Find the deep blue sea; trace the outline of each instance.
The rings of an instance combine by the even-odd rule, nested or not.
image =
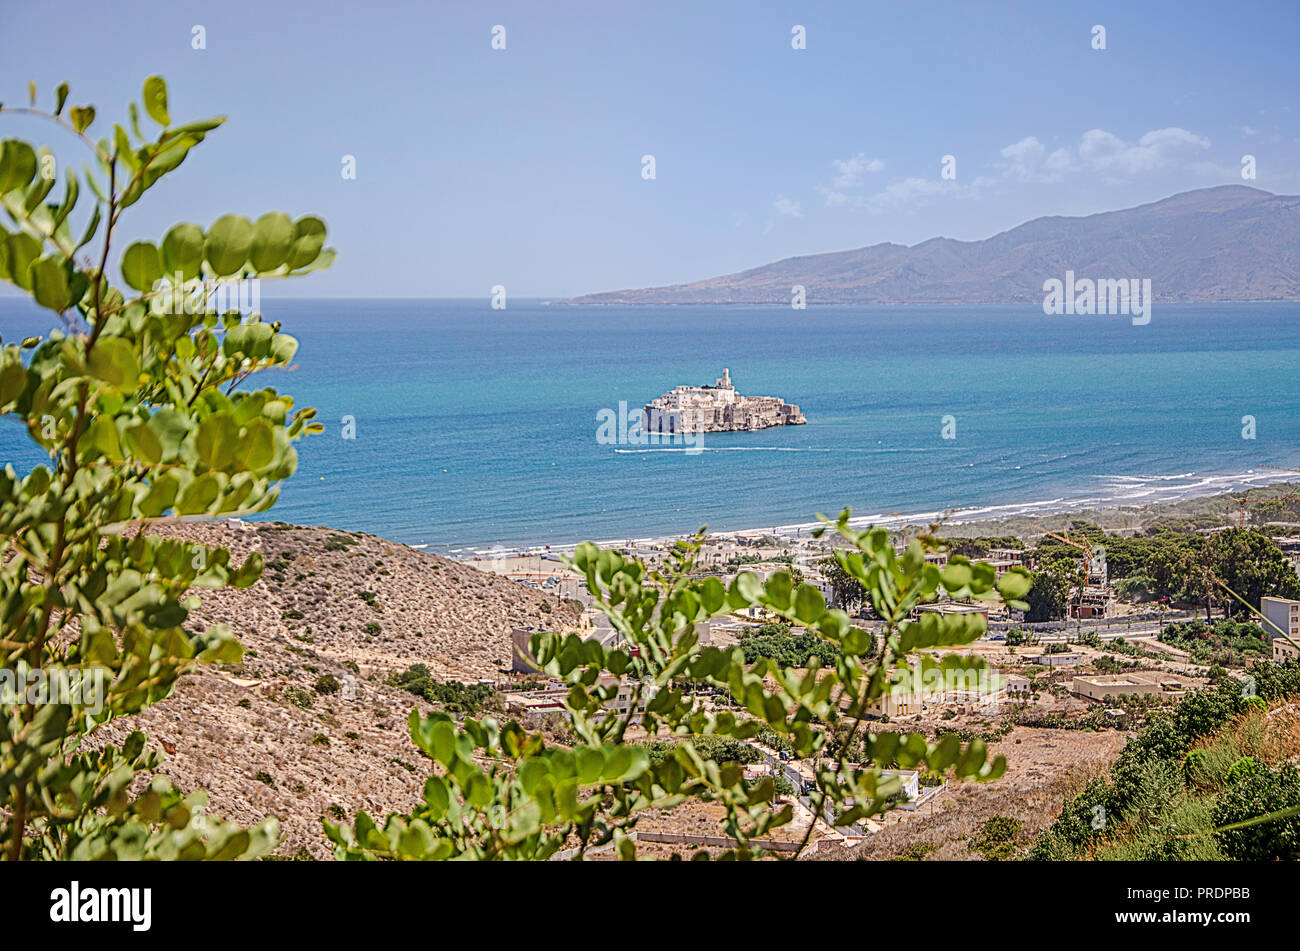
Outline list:
[[[262,310],[301,340],[295,372],[266,380],[318,412],[327,432],[298,444],[302,464],[269,517],[357,530],[439,550],[600,540],[805,523],[850,504],[858,516],[959,511],[962,518],[1207,495],[1233,486],[1286,479],[1260,465],[1300,466],[1300,304],[1155,305],[1149,325],[1133,326],[1127,317],[1045,317],[1038,306],[852,307],[647,307],[563,308],[513,300],[503,312],[482,301],[269,300],[264,288]],[[675,446],[608,445],[597,442],[598,412],[638,407],[679,383],[710,384],[725,366],[740,393],[779,396],[802,407],[809,425],[703,437],[703,453]],[[0,332],[5,340],[47,330],[55,323],[25,300],[2,299]],[[23,471],[39,460],[16,421],[0,421],[0,457]],[[1242,439],[1243,416],[1255,417],[1256,439]],[[955,440],[941,438],[947,415],[955,417]],[[355,439],[342,439],[344,416],[355,420]]]

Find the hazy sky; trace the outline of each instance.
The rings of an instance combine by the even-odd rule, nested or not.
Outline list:
[[[1256,156],[1259,188],[1300,193],[1300,128],[1291,105],[1300,84],[1300,8],[1294,0],[1275,2],[800,2],[339,2],[0,2],[0,102],[25,105],[27,79],[37,80],[45,106],[59,80],[99,110],[92,132],[108,133],[151,72],[168,79],[174,122],[225,112],[230,120],[124,220],[124,239],[157,239],[178,219],[207,224],[224,212],[317,214],[328,222],[339,260],[294,289],[308,296],[485,297],[496,283],[515,296],[549,297],[694,280],[794,255],[934,237],[980,239],[1039,215],[1080,214],[1125,207],[1191,188],[1241,181],[1242,155]],[[0,114],[0,134],[44,141],[63,159],[82,158],[58,130]],[[944,155],[956,158],[956,181],[940,179]],[[356,180],[341,177],[344,155],[356,156]],[[655,156],[656,179],[642,178],[642,155]],[[806,29],[806,50],[791,49],[795,24]],[[1092,49],[1094,25],[1105,26],[1106,50]],[[490,48],[495,25],[505,26],[505,50]],[[192,49],[194,26],[203,26],[207,49]]]

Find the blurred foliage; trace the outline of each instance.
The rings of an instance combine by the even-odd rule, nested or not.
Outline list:
[[[160,762],[137,731],[121,744],[85,743],[95,728],[167,698],[181,674],[199,661],[239,662],[242,649],[225,624],[200,632],[185,623],[199,601],[192,589],[244,588],[258,581],[263,565],[258,553],[235,565],[228,549],[149,535],[152,523],[183,518],[217,518],[267,510],[296,466],[295,440],[320,429],[313,415],[273,388],[239,389],[254,373],[289,367],[298,344],[275,324],[231,308],[215,313],[208,299],[234,301],[229,282],[305,273],[330,264],[323,222],[272,212],[253,222],[239,215],[223,215],[205,229],[189,222],[174,226],[157,242],[137,241],[120,252],[118,276],[108,270],[123,213],[178,167],[224,118],[173,124],[163,79],[150,76],[144,85],[143,112],[159,129],[142,132],[140,107],[131,103],[128,123],[93,139],[94,106],[69,107],[67,84],[58,87],[52,112],[37,108],[34,83],[29,108],[0,107],[0,120],[14,113],[44,120],[89,149],[83,171],[59,167],[51,151],[14,138],[0,142],[0,198],[8,223],[0,228],[0,276],[57,316],[60,326],[44,337],[4,343],[0,353],[0,414],[20,422],[47,461],[22,476],[9,464],[0,475],[0,656],[9,675],[63,668],[104,677],[103,703],[0,697],[0,832],[5,858],[137,859],[150,858],[222,859],[261,856],[276,844],[274,819],[247,830],[204,813],[202,794],[182,795],[164,778],[134,782]]]
[[[323,823],[341,859],[547,859],[568,848],[577,860],[596,847],[612,845],[621,859],[636,858],[636,842],[628,835],[644,811],[671,809],[690,799],[719,804],[724,812],[720,830],[736,842],[722,857],[746,860],[762,853],[753,843],[794,819],[791,804],[778,805],[773,777],[746,780],[734,745],[768,735],[779,737],[796,757],[816,763],[810,797],[815,814],[831,813],[836,826],[847,826],[892,807],[901,792],[900,780],[886,768],[918,769],[979,780],[997,779],[1007,768],[1002,756],[988,762],[986,742],[947,734],[932,744],[925,735],[864,731],[864,718],[888,689],[913,689],[910,678],[927,668],[912,652],[970,644],[986,631],[983,615],[913,614],[916,607],[946,593],[951,598],[1019,601],[1029,589],[1029,573],[1016,569],[996,579],[993,567],[956,556],[942,569],[925,561],[938,544],[928,536],[913,540],[900,555],[884,529],[854,530],[847,509],[834,522],[824,519],[818,535],[832,529],[849,546],[834,553],[837,564],[860,584],[873,610],[883,621],[883,638],[856,627],[814,587],[796,583],[789,572],[776,571],[766,581],[742,571],[727,588],[717,577],[700,577],[694,564],[704,533],[678,543],[661,571],[589,543],[578,546],[569,562],[622,639],[605,644],[573,635],[535,633],[529,648],[547,675],[565,682],[564,710],[576,743],[560,747],[513,721],[412,712],[409,722],[413,742],[432,763],[422,799],[409,814],[390,814],[380,824],[362,811],[351,825]],[[834,664],[799,672],[768,656],[747,662],[743,647],[702,646],[697,625],[753,607],[762,610],[834,647]],[[649,742],[628,743],[624,734],[635,723],[645,729]],[[983,666],[950,653],[940,662],[949,667]],[[714,703],[714,690],[730,696],[726,707]]]

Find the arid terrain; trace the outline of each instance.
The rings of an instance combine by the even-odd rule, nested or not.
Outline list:
[[[510,658],[510,629],[519,625],[563,626],[577,621],[571,607],[523,585],[371,536],[273,523],[245,523],[241,528],[224,522],[160,527],[155,530],[230,548],[235,559],[260,550],[268,565],[261,581],[247,589],[201,593],[203,605],[186,625],[198,629],[219,622],[230,624],[246,648],[242,665],[202,665],[181,679],[173,696],[137,716],[109,724],[104,736],[117,739],[140,727],[166,755],[161,770],[183,789],[206,788],[211,812],[247,824],[275,815],[281,823],[281,854],[331,855],[320,825],[322,816],[352,819],[359,808],[381,817],[390,810],[409,809],[419,796],[426,771],[408,735],[406,720],[412,707],[429,708],[410,693],[382,683],[389,675],[421,662],[438,680],[499,681]],[[333,692],[317,692],[316,681],[329,674],[342,686]]]
[[[406,720],[412,708],[430,705],[385,681],[393,674],[423,663],[436,680],[505,686],[511,651],[509,632],[517,626],[569,629],[581,626],[580,605],[469,566],[360,533],[268,523],[217,522],[161,526],[154,530],[229,548],[237,561],[258,550],[267,562],[262,580],[246,590],[205,591],[186,625],[196,630],[221,621],[233,627],[246,650],[239,665],[202,665],[181,679],[173,696],[137,716],[112,723],[103,735],[117,739],[140,727],[166,755],[161,770],[182,788],[208,790],[211,812],[244,824],[275,816],[281,824],[280,856],[325,858],[332,855],[320,819],[351,820],[362,808],[378,818],[393,810],[407,811],[420,795],[426,764],[408,738]],[[952,784],[914,812],[892,812],[881,820],[882,830],[858,844],[810,849],[808,854],[826,858],[974,858],[964,843],[981,822],[999,814],[1020,818],[1025,844],[1054,817],[1062,801],[1115,757],[1126,741],[1126,731],[1015,727],[990,743],[990,755],[1005,754],[1010,765],[1006,776],[993,784]],[[645,815],[637,826],[642,833],[717,837],[721,808],[689,802],[671,813]],[[1089,705],[1065,692],[1071,670],[1024,670],[1037,681],[1032,707],[1039,713],[1078,717]],[[998,713],[905,717],[875,728],[926,731],[950,728],[983,734],[1000,726]],[[997,668],[1021,670],[1028,649],[983,642],[969,648]],[[691,854],[699,845],[642,841],[642,855]],[[774,833],[776,839],[801,839],[810,814],[800,806],[794,823]],[[1169,659],[1145,658],[1137,666],[1168,669]],[[1101,652],[1079,647],[1089,665]]]

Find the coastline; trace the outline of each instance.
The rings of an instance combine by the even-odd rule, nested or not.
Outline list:
[[[1078,519],[1095,523],[1109,531],[1139,531],[1160,519],[1216,518],[1224,525],[1235,523],[1230,497],[1241,491],[1274,488],[1300,492],[1300,471],[1294,483],[1278,477],[1283,473],[1250,471],[1239,475],[1197,477],[1195,473],[1134,479],[1134,502],[1086,497],[1074,499],[1060,498],[1032,502],[997,504],[907,513],[853,514],[849,524],[858,529],[873,525],[899,531],[922,529],[939,522],[943,536],[962,537],[1042,534],[1035,525],[1055,531]],[[432,545],[408,546],[420,550],[437,550],[447,557],[459,560],[572,552],[584,539],[559,544],[450,548]],[[821,522],[811,521],[705,533],[708,538],[741,537],[772,537],[782,541],[808,539]],[[602,547],[660,545],[692,534],[686,533],[589,539]],[[1170,486],[1168,497],[1136,501],[1137,497],[1158,495],[1161,489],[1149,486],[1149,482],[1198,479],[1195,486]],[[823,512],[830,519],[839,512]],[[1210,490],[1196,493],[1197,486]]]

